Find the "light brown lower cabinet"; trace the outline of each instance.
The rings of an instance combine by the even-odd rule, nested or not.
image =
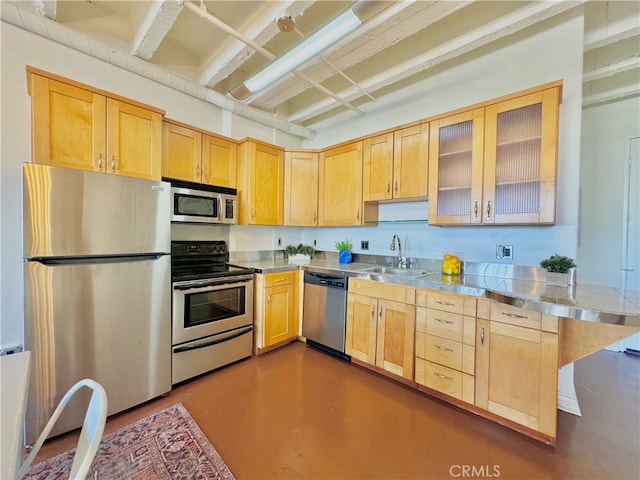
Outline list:
[[[254,278],[255,300],[255,317],[254,321],[256,329],[255,350],[257,355],[267,348],[277,346],[297,339],[299,320],[299,293],[300,271],[281,272],[268,274],[256,274]]]
[[[484,310],[489,313],[488,318],[477,318],[476,354],[476,383],[475,402],[476,406],[552,438],[556,438],[557,418],[558,327],[558,317],[547,315],[493,302],[487,308],[479,308],[479,313]]]
[[[416,290],[416,316],[415,379],[416,383],[470,404],[474,404],[475,388],[475,328],[476,299],[472,297],[434,291]]]
[[[360,279],[350,279],[347,302],[346,353],[354,359],[373,365],[400,377],[412,380],[414,368],[414,330],[415,320],[414,289],[407,287]]]

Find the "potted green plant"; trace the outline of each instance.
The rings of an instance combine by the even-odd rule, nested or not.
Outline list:
[[[556,254],[540,262],[540,266],[547,271],[546,283],[550,285],[558,285],[562,286],[571,285],[575,285],[576,281],[576,270],[577,266],[574,259]]]
[[[335,242],[335,246],[339,253],[339,263],[343,264],[350,263],[352,259],[351,252],[353,246],[351,242],[347,239]]]
[[[293,245],[288,245],[283,252],[287,255],[289,263],[292,264],[308,265],[312,256],[314,252],[314,248],[308,245],[298,244],[297,246]]]

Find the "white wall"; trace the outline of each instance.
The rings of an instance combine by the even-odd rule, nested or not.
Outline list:
[[[636,97],[602,105],[585,108],[583,115],[581,151],[580,190],[580,225],[577,257],[579,268],[579,280],[589,283],[621,287],[623,217],[624,169],[626,158],[625,146],[629,136],[640,136],[640,98]]]
[[[333,250],[333,241],[348,237],[354,241],[354,252],[360,252],[360,240],[370,240],[370,253],[390,254],[389,245],[393,234],[400,234],[411,256],[437,258],[446,250],[462,251],[467,261],[496,262],[496,244],[513,245],[513,264],[538,265],[542,259],[556,252],[575,258],[577,249],[578,193],[582,88],[582,61],[583,19],[580,8],[548,21],[531,31],[523,32],[482,50],[482,55],[426,78],[417,85],[380,99],[377,103],[365,105],[366,117],[361,119],[349,113],[314,126],[318,130],[317,140],[305,142],[305,147],[326,147],[328,138],[336,143],[404,123],[449,111],[559,79],[563,80],[563,94],[560,114],[558,165],[557,224],[552,227],[435,227],[424,225],[383,226],[364,228],[339,228],[303,229],[303,240],[307,243],[314,238],[318,239],[318,248]]]

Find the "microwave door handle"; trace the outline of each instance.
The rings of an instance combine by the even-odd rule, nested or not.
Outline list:
[[[192,343],[181,347],[174,348],[173,353],[179,353],[204,348],[211,346],[234,339],[252,331],[254,327],[250,326],[244,328],[241,330],[223,338],[216,338],[215,340],[205,341],[196,343]],[[218,337],[221,335],[216,335]]]

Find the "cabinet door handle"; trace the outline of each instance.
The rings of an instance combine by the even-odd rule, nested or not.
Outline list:
[[[478,217],[478,202],[476,199],[474,206],[474,213],[476,220]]]
[[[387,186],[387,193],[390,193],[390,181],[388,181]]]
[[[515,314],[511,313],[502,312],[502,315],[507,316],[513,318],[524,319],[528,319],[528,316]]]
[[[398,180],[395,180],[395,192],[397,195],[398,191]]]
[[[491,209],[490,200],[488,200],[487,203],[487,218],[491,217],[490,216]]]
[[[315,223],[317,218],[316,213],[314,210],[313,215],[313,222]]]
[[[434,303],[437,303],[441,305],[448,306],[455,306],[453,305],[455,304],[444,301],[438,300]]]
[[[454,324],[454,322],[452,321],[436,318],[435,319],[436,321],[441,323],[444,324]]]
[[[270,303],[270,295],[268,292],[266,300],[266,305],[268,306]]]
[[[201,175],[201,169],[199,164],[196,168],[196,175],[199,179]]]
[[[204,180],[208,180],[208,168],[205,168],[203,174],[203,178]]]
[[[380,306],[379,311],[379,317],[381,320],[383,313],[383,308],[384,307]]]
[[[251,219],[253,220],[255,219],[254,208],[252,208],[251,211]]]
[[[112,170],[113,172],[117,172],[118,168],[117,169],[118,163],[118,161],[117,163],[116,158],[114,154],[112,157]]]
[[[485,332],[484,326],[481,330],[480,341],[481,339],[481,345],[484,346]]]
[[[453,380],[453,378],[439,373],[434,372],[435,375],[442,379],[447,380]]]
[[[102,170],[102,164],[103,156],[104,155],[100,154],[98,156],[98,164],[99,170]]]
[[[453,352],[453,350],[449,348],[443,346],[437,345],[435,345],[435,348],[439,350],[449,352]]]
[[[376,309],[375,305],[372,305],[371,312],[371,318],[374,319],[375,317],[375,313]]]
[[[357,212],[357,220],[359,223],[360,219],[360,209],[358,209]]]

